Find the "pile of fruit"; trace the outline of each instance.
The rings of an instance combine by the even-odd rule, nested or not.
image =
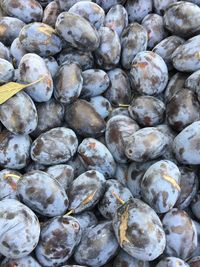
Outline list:
[[[200,1],[152,0],[104,0],[88,1],[66,0],[0,0],[0,267],[7,267],[137,267],[200,267],[200,192],[199,187],[200,167]]]

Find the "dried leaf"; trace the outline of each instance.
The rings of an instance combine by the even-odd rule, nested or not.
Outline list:
[[[176,180],[173,178],[167,175],[162,175],[164,179],[172,185],[179,191],[181,190],[181,189]]]
[[[71,210],[64,215],[62,216],[64,217],[69,216],[74,213],[74,209]]]
[[[124,202],[115,192],[112,192],[112,194],[123,206],[125,204],[125,200]]]
[[[64,217],[68,216],[74,213],[77,208],[81,205],[85,205],[89,203],[94,197],[97,191],[96,189],[95,191],[85,198],[76,208],[71,210],[64,215],[62,216]]]
[[[128,104],[119,104],[118,107],[127,108],[129,108],[130,105]]]
[[[124,241],[127,242],[129,242],[130,244],[130,242],[126,236],[126,232],[128,227],[128,223],[129,213],[128,211],[129,207],[128,204],[124,212],[121,216],[121,220],[119,230],[119,236],[120,246],[122,246]]]
[[[44,76],[39,79],[31,83],[27,84],[22,84],[14,82],[10,82],[1,86],[0,87],[0,104],[3,104],[5,102],[17,93],[23,89],[24,89],[37,83],[44,79]]]
[[[81,203],[83,205],[87,205],[91,200],[92,202],[92,200],[94,197],[97,191],[96,189],[95,191],[84,199]]]

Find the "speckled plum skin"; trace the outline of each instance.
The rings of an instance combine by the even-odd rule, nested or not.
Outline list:
[[[125,252],[126,251],[121,250],[120,251],[116,258],[115,257],[114,266],[117,267],[124,267],[124,263],[126,267],[127,264],[127,267],[150,267],[150,263],[146,261],[144,261],[138,260],[134,258]]]
[[[199,140],[200,128],[200,121],[196,121],[198,122],[194,122],[181,131],[175,138],[173,144],[173,150],[178,161],[183,164],[190,164],[195,165],[200,164]]]
[[[92,266],[98,267],[102,266],[115,256],[116,253],[118,248],[118,243],[113,232],[112,225],[113,224],[109,221],[105,221],[107,222],[102,222],[98,224],[95,226],[88,228],[88,231],[84,234],[80,243],[75,252],[74,257],[77,263],[80,264],[86,264],[87,266],[94,267]],[[90,244],[90,246],[87,245]]]
[[[125,179],[126,183],[125,184],[135,198],[141,199],[141,182],[144,175],[148,168],[155,163],[156,163],[156,160],[153,160],[149,161],[140,163],[136,162],[132,162],[132,163],[128,165],[127,175],[125,176],[126,180]]]
[[[98,31],[100,42],[98,47],[95,51],[95,56],[97,64],[102,68],[106,70],[109,70],[113,68],[118,64],[120,60],[121,46],[119,37],[116,31],[113,30],[107,27],[101,27]]]
[[[67,0],[69,1],[62,0],[58,0],[59,5],[62,11],[63,10],[68,11],[73,5],[79,2],[84,1],[86,0]],[[90,1],[92,0],[87,0]]]
[[[34,213],[29,208],[18,201],[13,199],[6,199],[0,201],[0,230],[1,238],[0,249],[0,253],[9,258],[20,258],[26,256],[32,252],[37,245],[39,239],[40,233],[40,227],[38,219]]]
[[[105,192],[98,204],[98,208],[103,217],[107,219],[112,219],[116,212],[118,208],[122,205],[116,197],[117,196],[125,202],[132,198],[132,195],[128,188],[125,187],[121,185],[121,183],[114,179],[110,179],[106,181],[106,187]]]
[[[198,267],[200,262],[200,257],[199,256],[195,256],[197,257],[192,257],[194,258],[190,259],[188,263],[191,264],[188,266],[193,267]]]
[[[25,267],[29,266],[30,267],[41,267],[41,265],[31,256],[27,256],[17,259],[13,260],[15,259],[10,259],[6,258],[4,259],[1,265],[3,267],[9,267],[14,266]]]
[[[144,17],[149,13],[151,13],[153,6],[152,0],[143,0],[135,1],[130,0],[126,1],[125,7],[128,13],[128,17],[130,22],[135,22],[133,21],[141,22]]]
[[[200,85],[199,87],[200,81],[199,79],[200,75],[200,70],[198,70],[196,71],[190,75],[189,76],[186,80],[185,83],[185,87],[196,93],[198,100],[199,102],[200,100]]]
[[[12,81],[12,80],[14,76],[14,69],[12,64],[8,61],[4,59],[0,58],[0,84],[4,84],[9,82]]]
[[[98,224],[98,221],[95,215],[92,211],[84,211],[78,214],[74,214],[73,217],[78,220],[79,223],[81,228],[82,232],[87,231],[89,227],[94,226]]]
[[[15,38],[17,38],[21,30],[25,25],[25,23],[19,19],[11,17],[5,16],[4,16],[0,18],[0,26],[1,30],[0,35],[0,39],[3,44],[7,46],[11,45]]]
[[[59,127],[63,124],[64,118],[64,111],[65,113],[64,105],[60,103],[53,98],[52,97],[49,101],[40,103],[35,103],[37,111],[38,121],[36,129],[32,132],[31,131],[31,136],[36,137],[37,137],[41,134],[53,128]]]
[[[120,104],[129,104],[131,100],[132,94],[131,85],[129,79],[129,78],[126,72],[119,68],[114,68],[107,73],[110,80],[110,84],[104,95],[110,102],[113,106],[117,106]]]
[[[167,257],[165,258],[160,261],[159,262],[156,266],[157,267],[175,267],[179,266],[184,267],[189,267],[189,265],[181,259],[176,257]]]
[[[49,101],[51,97],[53,92],[53,81],[50,73],[45,63],[44,59],[37,55],[38,54],[28,53],[23,56],[19,64],[19,68],[20,80],[26,83],[30,83],[35,81],[41,78],[43,78],[42,80],[26,89],[25,90],[26,92],[34,101],[39,102],[44,102]]]
[[[108,117],[112,109],[112,107],[110,103],[107,98],[106,98],[102,96],[98,96],[90,98],[90,103],[94,108],[97,113],[104,119]]]
[[[68,198],[64,190],[61,186],[60,183],[47,173],[37,170],[33,171],[27,173],[22,176],[17,185],[17,192],[21,200],[29,207],[36,212],[44,216],[52,217],[64,214],[68,207]]]
[[[61,66],[55,78],[55,86],[54,95],[57,100],[62,103],[66,104],[70,104],[76,100],[79,96],[81,92],[82,88],[83,81],[82,72],[78,64],[74,63],[70,63],[72,64],[65,64]]]
[[[111,7],[107,14],[106,15],[104,25],[109,28],[115,30],[119,36],[120,36],[124,28],[128,26],[128,15],[126,9],[121,5],[116,5],[112,7]]]
[[[134,134],[138,129],[139,131],[139,127],[136,122],[127,116],[123,115],[117,115],[109,119],[107,123],[105,136],[106,144],[108,148],[112,154],[115,160],[119,163],[126,163],[128,160],[125,154],[125,146],[131,138],[132,134]]]
[[[102,173],[106,178],[110,178],[114,176],[115,171],[116,167],[116,164],[111,153],[110,152],[104,144],[93,138],[87,138],[82,141],[78,148],[78,153],[85,167],[89,170],[93,169],[98,171]]]
[[[61,186],[66,190],[68,189],[70,185],[74,178],[74,168],[69,165],[65,164],[58,164],[60,165],[56,165],[48,167],[45,171],[60,183]]]
[[[108,74],[104,71],[100,69],[89,69],[82,72],[83,80],[83,84],[81,92],[81,96],[82,98],[86,98],[98,96],[105,92],[109,85],[110,81]]]
[[[172,162],[168,160],[161,160],[150,166],[145,173],[141,182],[141,188],[142,196],[145,202],[149,204],[157,213],[165,213],[171,209],[175,204],[180,194],[180,184],[181,174],[177,166]]]
[[[14,58],[15,66],[19,67],[18,66],[20,61],[23,56],[27,53],[28,53],[23,47],[20,41],[19,40],[18,36],[12,43],[10,48],[10,52],[13,58]]]
[[[11,60],[11,56],[10,51],[11,53],[10,49],[8,49],[1,41],[0,44],[0,58],[4,59],[10,62]]]
[[[97,30],[84,18],[79,15],[76,14],[71,12],[62,12],[57,18],[56,24],[55,27],[58,33],[72,46],[81,50],[86,51],[94,51],[99,45],[99,38]]]
[[[34,22],[32,23],[27,25],[22,28],[19,35],[19,39],[22,44],[23,47],[28,51],[32,53],[36,53],[41,56],[45,57],[49,56],[54,55],[61,51],[62,47],[62,42],[55,29],[48,25],[43,23],[38,22]]]
[[[166,116],[168,123],[174,130],[179,132],[183,130],[186,127],[195,121],[198,121],[200,118],[200,114],[199,112],[200,106],[197,100],[195,93],[187,89],[182,88],[182,89],[175,94],[167,105],[166,108]]]
[[[55,217],[45,223],[41,229],[41,233],[40,240],[36,249],[36,256],[39,262],[44,266],[54,267],[55,266],[62,266],[68,259],[73,253],[76,247],[79,243],[81,239],[82,232],[80,226],[78,222],[75,218],[68,216],[64,216],[62,217]]]
[[[165,234],[163,230],[161,222],[155,211],[142,201],[138,199],[133,198],[127,202],[122,206],[118,209],[113,219],[113,226],[115,234],[120,245],[123,250],[133,257],[139,260],[146,261],[150,261],[155,259],[163,253],[166,243]]]
[[[167,84],[168,80],[168,70],[166,64],[162,58],[160,56],[153,52],[149,51],[145,51],[143,52],[139,52],[134,59],[132,63],[131,70],[130,72],[133,83],[134,84],[137,91],[141,94],[152,95],[156,95],[162,92],[165,88]]]
[[[98,5],[95,3],[88,1],[79,1],[73,5],[68,11],[69,12],[76,14],[81,16],[87,20],[98,30],[104,24],[105,14],[104,10]]]
[[[19,92],[19,93],[15,95],[7,101],[1,105],[0,106],[0,120],[3,125],[11,132],[17,134],[29,134],[37,128],[38,118],[37,111],[34,103],[30,97],[24,92]]]
[[[166,235],[166,243],[165,254],[169,256],[172,256],[180,258],[184,260],[185,259],[190,258],[192,254],[195,250],[197,246],[197,235],[196,228],[193,222],[189,216],[185,211],[174,208],[170,212],[166,213],[162,221],[164,230]]]
[[[151,126],[155,126],[162,122],[164,120],[165,110],[165,104],[160,100],[155,97],[149,96],[141,96],[134,98],[134,99],[131,103],[128,109],[129,111],[130,116],[135,120],[136,120],[139,125],[146,127]]]
[[[125,153],[127,157],[133,161],[140,162],[142,162],[158,158],[159,157],[164,153],[167,146],[167,139],[164,134],[159,131],[154,127],[147,127],[139,130],[134,133],[129,140],[129,141],[126,145]]]
[[[32,145],[31,150],[31,158],[35,161],[45,165],[53,165],[66,162],[74,155],[77,149],[78,145],[78,141],[76,135],[71,129],[63,127],[58,127],[50,130],[42,134],[37,138],[35,140]]]
[[[81,99],[78,99],[70,105],[66,106],[65,119],[70,128],[74,130],[75,132],[84,137],[94,137],[102,135],[105,131],[106,124],[102,117],[98,114],[89,102]]]
[[[74,211],[75,214],[86,210],[90,210],[92,208],[98,203],[100,198],[102,197],[105,190],[105,182],[106,182],[105,178],[100,172],[91,170],[83,173],[74,180],[71,185],[70,189],[68,193],[69,199],[69,209]],[[89,196],[93,196],[92,197],[89,201],[85,201]]]
[[[50,57],[45,58],[45,62],[47,66],[47,67],[49,70],[53,79],[54,79],[59,69],[59,66],[56,59],[52,56],[48,56]]]
[[[82,71],[93,68],[94,66],[94,58],[92,52],[85,51],[79,50],[70,46],[65,48],[58,54],[57,59],[58,63],[61,64],[66,63],[78,63],[82,69]]]
[[[16,0],[4,0],[1,2],[1,6],[4,12],[8,14],[9,16],[18,18],[26,23],[28,23],[36,21],[41,21],[43,15],[43,11],[42,7],[38,1],[34,0],[22,0],[24,1]]]
[[[170,102],[170,101],[175,94],[180,90],[185,87],[184,85],[186,80],[188,76],[187,74],[179,72],[177,72],[177,73],[173,75],[169,81],[169,82],[164,93],[164,99],[166,103]]]
[[[199,191],[192,200],[190,207],[191,207],[192,212],[199,221],[200,216],[199,215],[200,200],[200,196]]]
[[[198,191],[199,186],[199,182],[198,177],[195,171],[186,166],[182,167],[179,167],[181,174],[180,186],[181,190],[180,194],[175,206],[176,207],[179,209],[186,209],[190,204],[196,195]]]
[[[103,8],[106,13],[108,10],[114,6],[119,4],[124,5],[124,3],[127,1],[123,0],[111,0],[107,1],[101,0],[95,0],[95,2]]]
[[[29,153],[31,145],[31,140],[29,136],[27,135],[16,135],[8,131],[3,130],[0,134],[0,165],[6,168],[14,169],[18,170],[23,168],[27,165],[29,158]]]
[[[163,39],[154,47],[152,51],[161,56],[164,60],[167,65],[169,71],[173,69],[172,60],[172,54],[178,46],[179,46],[185,42],[186,41],[182,38],[178,36],[173,35],[168,37],[167,37],[164,39]]]
[[[44,10],[43,19],[42,17],[42,22],[49,25],[50,26],[54,28],[55,26],[55,25],[57,18],[58,14],[59,16],[60,11],[60,7],[58,2],[56,1],[51,1],[46,7]]]
[[[189,39],[184,43],[177,47],[175,51],[173,52],[172,56],[172,60],[174,68],[182,72],[193,72],[200,69],[200,64],[199,55],[200,35],[198,35]]]
[[[147,50],[148,34],[145,28],[141,25],[138,23],[134,22],[130,24],[123,30],[123,31],[121,35],[121,50],[122,48],[121,57],[121,61],[122,65],[125,69],[129,69],[131,68],[131,64],[134,58],[137,54],[139,52]]]
[[[200,27],[200,8],[196,5],[192,3],[188,3],[187,1],[179,1],[177,2],[172,4],[166,8],[164,16],[164,24],[167,29],[174,34],[179,36],[182,37],[190,37],[192,36],[199,31]]]
[[[166,9],[169,5],[177,2],[179,0],[153,0],[154,10],[155,8],[155,13],[160,14],[158,15],[163,15]]]
[[[157,14],[153,14],[155,13],[146,15],[142,21],[142,26],[147,30],[148,34],[148,48],[151,49],[157,44],[161,41],[168,35],[165,28],[164,27],[163,17]]]

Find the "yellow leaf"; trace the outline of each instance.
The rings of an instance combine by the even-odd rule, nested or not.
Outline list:
[[[3,104],[5,102],[17,93],[23,89],[24,89],[37,83],[44,79],[44,76],[39,79],[31,83],[27,84],[22,84],[14,82],[10,82],[1,86],[0,87],[0,104]]]

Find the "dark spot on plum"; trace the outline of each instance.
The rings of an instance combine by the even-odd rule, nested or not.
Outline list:
[[[21,254],[20,253],[20,251],[18,250],[13,250],[13,253],[17,255]]]
[[[55,195],[52,195],[46,199],[46,202],[49,204],[53,204],[55,199],[54,196]]]
[[[64,203],[67,208],[69,204],[69,203],[68,199],[65,199]]]
[[[76,138],[75,137],[71,135],[69,138],[71,144],[74,144],[76,140]]]
[[[36,188],[32,187],[30,187],[26,189],[26,192],[29,196],[29,194],[33,194],[36,190]]]
[[[10,220],[14,218],[16,215],[14,212],[7,212],[6,217],[6,219]]]
[[[10,249],[10,245],[5,241],[2,241],[2,245],[7,248]]]
[[[34,148],[33,149],[34,156],[35,154],[36,156],[40,154],[43,148],[44,143],[41,139],[40,137],[35,144]]]
[[[14,150],[17,150],[19,146],[17,145],[19,144],[15,144],[14,146]]]
[[[184,148],[180,148],[179,150],[180,156],[181,154],[181,157],[184,152]]]
[[[85,173],[86,176],[91,178],[95,178],[96,176],[96,172],[95,171],[92,171]]]

